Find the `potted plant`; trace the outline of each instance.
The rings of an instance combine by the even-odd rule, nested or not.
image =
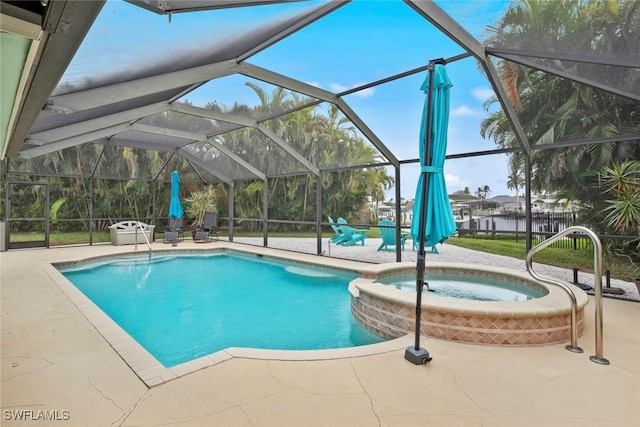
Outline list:
[[[192,235],[195,241],[197,231],[203,229],[205,213],[209,212],[214,213],[218,213],[218,201],[219,197],[217,188],[212,185],[208,185],[203,189],[192,192],[190,196],[185,200],[186,204],[186,214],[193,219],[191,224],[194,229]]]

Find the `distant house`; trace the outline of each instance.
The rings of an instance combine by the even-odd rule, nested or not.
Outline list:
[[[557,199],[553,197],[544,197],[536,196],[532,195],[531,199],[532,207],[532,212],[558,212],[573,211],[577,209],[575,202],[570,201],[566,199]]]
[[[464,218],[465,215],[469,216],[469,209],[473,210],[482,209],[483,204],[485,201],[478,197],[472,195],[458,194],[450,194],[449,198],[454,215],[456,219]]]
[[[383,204],[378,206],[378,210],[377,214],[379,220],[385,219],[389,219],[393,220],[395,216],[395,206],[391,205]]]
[[[571,202],[566,199],[562,199],[558,200],[553,197],[543,197],[535,195],[531,195],[531,204],[532,212],[536,213],[541,212],[560,212],[577,210],[576,209],[575,203]],[[526,200],[524,196],[517,197],[505,195],[501,195],[488,199],[488,201],[495,203],[497,212],[503,212],[524,211]]]
[[[392,221],[396,222],[396,209],[395,204],[388,203],[384,203],[379,205],[377,209],[377,215],[378,221],[384,219],[388,219]],[[410,224],[412,215],[413,205],[413,201],[409,201],[401,205],[401,224],[405,225]]]
[[[459,194],[450,194],[449,199],[455,214],[457,215],[460,208],[476,210],[483,209],[490,209],[495,208],[495,204],[488,200],[483,199],[476,196],[471,195]]]
[[[496,211],[501,212],[509,212],[518,211],[524,208],[524,197],[518,197],[506,195],[498,195],[487,200],[495,204]]]
[[[471,203],[482,201],[483,199],[479,198],[479,197],[468,194],[449,194],[449,198],[452,203],[462,203],[466,204]]]

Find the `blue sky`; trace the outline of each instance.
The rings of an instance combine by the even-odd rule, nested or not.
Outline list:
[[[338,92],[424,65],[431,59],[456,55],[464,52],[400,0],[356,0],[251,58],[248,62],[331,91]],[[105,5],[62,80],[80,81],[89,76],[122,72],[186,49],[197,49],[210,43],[218,43],[277,17],[290,15],[319,2],[308,1],[191,13],[174,14],[170,23],[167,16],[157,15],[124,2],[110,0]],[[350,106],[400,159],[417,158],[420,121],[424,100],[420,87],[426,72],[344,97]],[[471,58],[446,65],[452,83],[448,154],[495,149],[493,142],[482,139],[478,132],[480,122],[485,115],[482,105],[494,92]],[[507,172],[506,155],[450,160],[444,165],[449,193],[468,186],[473,193],[479,186],[490,185],[491,196],[514,193],[506,188]],[[474,36],[483,37],[485,25],[495,22],[506,6],[505,1],[437,1],[438,5],[458,21]],[[259,102],[252,90],[244,86],[248,77],[235,75],[208,84],[187,96],[188,101],[201,106],[212,100],[227,106],[239,101],[253,106]],[[402,198],[413,199],[418,175],[418,165],[402,166],[401,185]],[[273,88],[265,84],[267,92]]]

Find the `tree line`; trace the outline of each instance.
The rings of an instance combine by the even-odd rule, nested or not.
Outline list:
[[[532,191],[554,193],[559,197],[579,202],[581,221],[601,234],[640,235],[640,140],[622,137],[640,134],[640,102],[629,97],[501,59],[498,65],[500,77],[532,149],[531,160]],[[636,58],[640,57],[640,2],[632,0],[519,0],[512,3],[501,18],[489,28],[490,34],[486,44],[534,50],[579,52],[592,57]],[[639,67],[604,66],[582,61],[554,59],[550,61],[530,56],[530,61],[574,75],[594,78],[603,85],[636,94],[640,93],[640,71]],[[492,139],[501,148],[518,148],[518,143],[502,109],[492,109],[498,99],[494,98],[486,102],[487,117],[482,121],[480,132],[483,137]],[[517,190],[524,187],[525,157],[523,151],[510,154],[508,187]],[[626,254],[630,253],[640,262],[640,240],[619,245]],[[547,148],[558,142],[598,140],[609,142],[563,146],[556,148]]]
[[[307,172],[299,162],[263,133],[253,128],[244,128],[221,133],[214,138],[216,143],[237,154],[248,163],[272,177],[265,182],[252,178],[234,180],[234,217],[242,219],[235,224],[249,231],[261,229],[261,222],[248,220],[263,218],[263,191],[268,193],[268,217],[275,220],[316,222],[316,180],[320,180],[323,220],[326,216],[343,217],[353,223],[369,223],[372,213],[368,209],[369,201],[384,201],[385,191],[395,182],[385,168],[374,166],[382,160],[376,149],[361,137],[357,130],[335,105],[298,108],[306,100],[280,87],[269,93],[253,83],[246,83],[257,95],[261,103],[253,107],[237,103],[229,107],[212,102],[204,107],[217,112],[254,117],[259,117],[270,112],[294,109],[292,113],[262,122],[280,139],[322,170],[333,170],[319,175]],[[29,175],[29,180],[50,182],[51,202],[51,220],[76,219],[81,221],[58,224],[63,230],[80,227],[87,229],[91,210],[95,229],[105,229],[111,222],[126,218],[146,220],[167,215],[170,192],[170,171],[178,170],[182,179],[181,199],[187,199],[191,191],[200,189],[206,182],[221,182],[216,177],[183,157],[160,151],[97,143],[73,147],[24,161],[12,161],[10,170],[18,172],[46,171],[47,176]],[[202,134],[216,134],[225,124],[191,115],[170,111],[144,119],[142,123]],[[226,176],[248,176],[247,171],[226,156],[216,146],[205,141],[198,141],[185,148],[198,156],[214,170]],[[36,188],[34,195],[21,194],[23,202],[12,214],[23,217],[42,216],[43,197]],[[228,186],[217,183],[221,200],[219,210],[221,217],[229,214]],[[307,226],[282,223],[274,223],[269,230],[312,229]]]

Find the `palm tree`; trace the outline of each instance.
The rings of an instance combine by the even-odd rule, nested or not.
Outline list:
[[[211,102],[205,107],[214,111],[254,117],[276,134],[279,138],[321,169],[361,166],[323,174],[319,177],[306,173],[303,166],[276,143],[257,130],[247,127],[225,132],[224,123],[174,111],[164,112],[144,119],[142,123],[191,132],[216,138],[216,145],[200,140],[183,147],[202,157],[207,164],[224,175],[241,178],[235,182],[235,209],[240,218],[260,218],[263,214],[262,200],[265,191],[269,197],[269,217],[306,221],[316,218],[315,195],[317,178],[321,180],[323,206],[326,213],[353,219],[359,217],[370,196],[375,201],[384,200],[384,192],[394,181],[385,168],[375,167],[381,160],[378,152],[360,135],[355,127],[335,105],[306,107],[272,119],[274,113],[298,106],[307,101],[304,97],[280,88],[267,92],[258,84],[248,83],[261,102],[253,107],[236,103],[229,107]],[[172,170],[178,170],[185,185],[189,190],[201,177],[187,159],[164,152],[98,144],[67,149],[26,161],[25,170],[44,170],[71,177],[52,179],[53,216],[60,219],[88,218],[90,210],[89,193],[94,191],[93,218],[151,218],[154,197],[160,212],[165,212],[170,187],[164,182]],[[272,178],[264,186],[262,181],[252,181],[246,170],[215,147],[218,143],[224,146]],[[89,181],[80,179],[94,173],[93,188],[89,189]],[[256,229],[261,224],[252,220],[243,225]],[[151,178],[158,181],[152,189]],[[126,177],[122,182],[112,177]],[[221,195],[225,188],[218,187]],[[69,185],[75,179],[75,185]]]
[[[280,147],[256,129],[245,128],[217,135],[217,142],[225,146],[268,175],[277,175],[269,180],[265,189],[261,182],[235,184],[235,195],[236,211],[240,217],[257,218],[262,216],[262,193],[267,190],[269,197],[269,217],[280,219],[309,220],[315,217],[314,196],[317,178],[311,174],[287,175],[302,170],[301,165]],[[330,105],[324,112],[320,107],[308,107],[262,122],[283,141],[322,169],[345,166],[374,165],[379,162],[378,154],[358,133],[353,125],[335,105]],[[348,219],[355,219],[370,195],[374,200],[383,200],[385,191],[394,182],[384,168],[369,167],[321,174],[322,201],[326,215],[340,215]],[[261,102],[254,107],[238,104],[228,107],[212,103],[206,108],[234,114],[241,112],[258,118],[299,105],[307,100],[280,87],[269,93],[255,83],[247,83],[255,92]],[[240,167],[230,161],[210,144],[200,142],[198,148],[206,151],[207,161],[219,165],[221,170],[233,170]],[[251,222],[243,225],[253,227],[259,223]],[[287,224],[275,224],[279,228],[288,228]]]
[[[525,184],[523,157],[521,153],[515,153],[510,156],[509,161],[509,174],[508,179],[506,184],[508,189],[515,190],[516,202],[517,205],[520,206],[519,197],[519,189],[524,188]]]
[[[640,133],[637,102],[605,91],[536,70],[502,61],[499,66],[501,77],[530,144],[540,146],[560,141],[584,140]],[[572,50],[598,55],[620,54],[623,58],[636,56],[640,38],[636,27],[640,17],[640,3],[628,0],[610,2],[602,0],[589,1],[519,0],[509,7],[504,16],[489,30],[493,32],[487,42],[491,44],[517,46],[543,50],[549,47],[571,46]],[[623,161],[640,158],[640,145],[636,139],[555,149],[534,150],[531,157],[533,191],[556,191],[559,196],[581,201],[583,205],[592,207],[596,213],[604,208],[602,200],[594,189],[597,171]],[[500,147],[516,147],[516,140],[502,111],[496,111],[489,114],[481,124],[481,135],[493,139]],[[640,86],[640,73],[636,67],[608,67],[604,83],[637,91]],[[595,75],[598,71],[593,64],[554,60],[552,66],[559,66],[579,75]],[[495,99],[485,105],[486,110]]]
[[[481,187],[478,187],[475,193],[476,196],[483,199],[486,199],[488,195],[489,195],[491,191],[489,186],[487,185],[485,185]]]
[[[368,174],[368,183],[370,187],[369,191],[372,199],[375,203],[374,216],[373,220],[376,224],[378,221],[377,213],[378,213],[379,202],[384,200],[386,190],[390,189],[394,182],[393,178],[385,173],[387,172],[380,168],[371,168],[367,170]]]

